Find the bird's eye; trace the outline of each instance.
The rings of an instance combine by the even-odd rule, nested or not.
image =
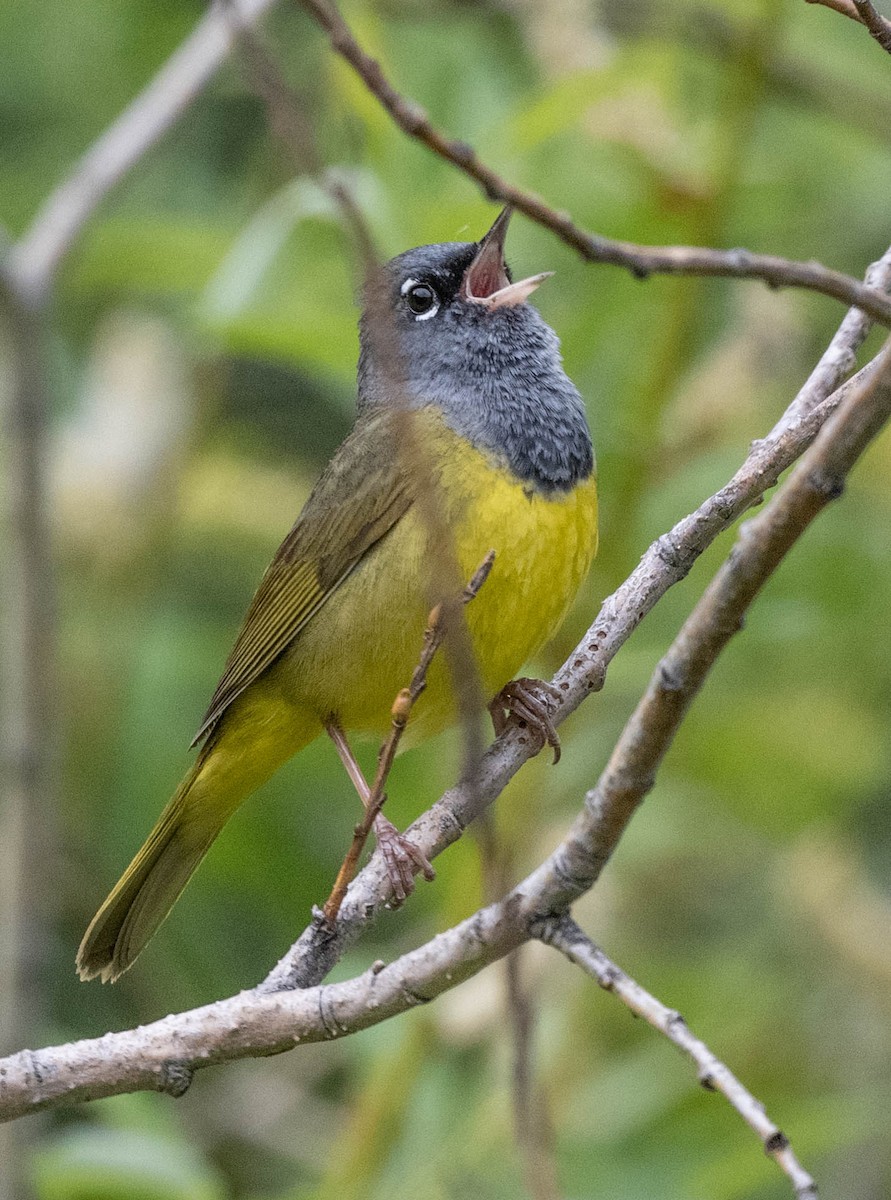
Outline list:
[[[409,278],[402,286],[401,293],[408,307],[418,320],[424,320],[434,316],[440,306],[439,299],[436,292],[431,285]]]

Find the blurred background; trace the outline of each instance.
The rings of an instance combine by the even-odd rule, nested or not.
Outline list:
[[[319,740],[236,815],[148,952],[115,988],[79,984],[72,963],[84,926],[147,832],[187,763],[189,744],[256,581],[352,418],[357,350],[354,249],[327,194],[295,171],[236,57],[92,219],[60,276],[45,347],[52,413],[50,512],[56,571],[57,675],[52,796],[1,844],[4,1052],[134,1025],[253,986],[286,949],[330,888],[358,806],[330,745]],[[857,469],[845,498],[822,517],[773,580],[714,673],[607,873],[576,915],[613,958],[686,1018],[765,1104],[820,1182],[822,1196],[887,1197],[891,1188],[891,810],[889,788],[891,443],[886,436]],[[614,0],[381,0],[346,5],[344,13],[400,86],[512,181],[539,191],[587,228],[634,241],[706,243],[819,260],[859,277],[891,240],[891,62],[856,24],[799,0],[625,3]],[[509,1199],[527,1194],[513,1138],[503,963],[426,1008],[339,1043],[200,1073],[184,1100],[139,1094],[26,1119],[7,1135],[0,1175],[9,1196],[54,1200]],[[516,217],[507,246],[516,272],[556,271],[535,301],[562,338],[567,368],[589,403],[602,484],[602,552],[571,618],[534,670],[549,675],[650,542],[725,480],[794,395],[844,314],[829,299],[734,282],[650,279],[585,265],[549,234]],[[528,949],[521,968],[537,1010],[534,1066],[553,1122],[559,1196],[616,1200],[770,1200],[790,1194],[786,1182],[727,1104],[697,1088],[692,1070],[667,1043],[550,950]],[[204,12],[199,2],[82,0],[75,6],[23,0],[0,8],[0,218],[15,238],[79,155],[152,76]],[[497,213],[469,182],[398,133],[295,5],[279,5],[263,32],[299,96],[326,164],[344,173],[385,255],[425,242],[478,238]],[[606,686],[565,727],[562,765],[534,762],[499,800],[494,821],[514,879],[542,859],[570,823],[659,657],[731,543],[727,534],[648,618],[611,667]],[[393,957],[472,912],[485,899],[478,841],[471,833],[437,862],[438,878],[348,955],[337,978]],[[453,780],[460,748],[448,736],[400,758],[392,779],[389,816],[404,826]]]

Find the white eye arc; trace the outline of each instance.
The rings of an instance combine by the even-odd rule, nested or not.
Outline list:
[[[400,289],[401,294],[416,321],[425,321],[435,316],[440,307],[440,301],[434,288],[429,283],[410,277],[405,280]]]

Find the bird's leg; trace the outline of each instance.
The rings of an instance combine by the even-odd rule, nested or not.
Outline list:
[[[373,823],[376,838],[383,857],[396,902],[400,904],[414,891],[414,874],[422,873],[429,882],[435,878],[435,869],[420,849],[403,835],[396,828],[379,810],[374,816]],[[325,725],[326,731],[334,744],[341,761],[367,812],[372,798],[371,790],[358,763],[353,754],[343,730],[335,720],[331,719]]]
[[[489,708],[496,736],[500,736],[507,725],[508,717],[512,716],[536,732],[541,737],[542,747],[546,744],[552,748],[554,765],[560,760],[561,746],[559,737],[551,719],[553,708],[559,700],[559,692],[545,681],[522,677],[508,683],[490,703]]]
[[[343,730],[335,720],[332,719],[325,723],[325,728],[334,745],[340,759],[361,800],[363,807],[367,810],[371,795],[371,790],[358,763],[353,754]]]

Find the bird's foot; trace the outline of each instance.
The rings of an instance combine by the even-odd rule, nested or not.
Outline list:
[[[559,761],[561,754],[561,745],[559,737],[552,721],[552,714],[560,698],[558,691],[545,681],[523,677],[510,682],[500,691],[489,706],[496,735],[500,735],[506,727],[508,717],[512,716],[539,735],[543,748],[545,744],[551,747],[553,752],[553,765]]]
[[[398,831],[396,827],[381,813],[374,820],[374,828],[378,846],[383,856],[387,872],[394,894],[394,902],[398,907],[415,889],[414,875],[421,873],[427,881],[435,880],[435,870],[423,852],[412,842]]]

